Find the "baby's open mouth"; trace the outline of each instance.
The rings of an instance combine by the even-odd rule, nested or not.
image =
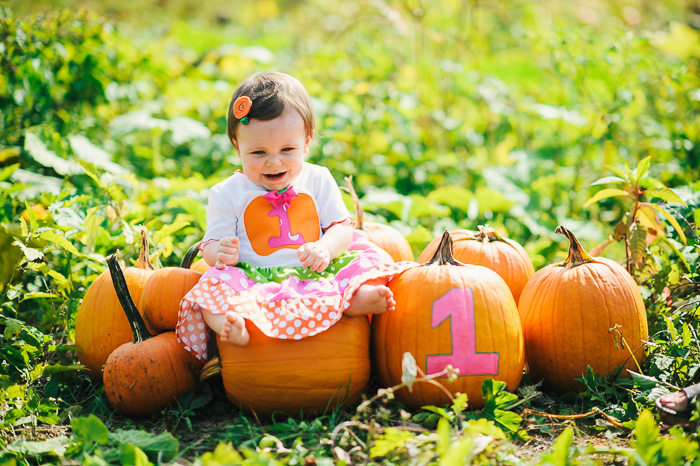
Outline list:
[[[282,173],[268,174],[263,174],[263,175],[266,179],[275,180],[279,179],[279,178],[283,177],[286,172],[280,172]]]

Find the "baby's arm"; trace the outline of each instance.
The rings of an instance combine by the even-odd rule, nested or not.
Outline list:
[[[344,252],[348,247],[352,239],[353,231],[353,227],[342,224],[337,224],[332,226],[328,229],[320,240],[303,244],[297,251],[299,260],[301,261],[303,267],[306,267],[313,271],[322,272],[327,268],[330,262]]]
[[[223,269],[229,265],[236,265],[239,259],[240,245],[239,239],[236,237],[227,237],[217,241],[213,241],[206,244],[203,249],[203,256],[206,263],[211,267],[215,266],[219,269]]]

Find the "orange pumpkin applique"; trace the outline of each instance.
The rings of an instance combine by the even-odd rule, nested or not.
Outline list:
[[[275,206],[262,196],[255,199],[247,206],[243,217],[247,234],[250,239],[252,247],[255,253],[261,256],[267,256],[281,249],[287,248],[296,249],[302,244],[320,239],[320,222],[313,199],[307,194],[301,193],[290,202],[289,209],[284,204]]]

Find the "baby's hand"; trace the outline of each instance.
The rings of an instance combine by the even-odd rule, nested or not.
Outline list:
[[[240,240],[236,237],[228,237],[220,240],[217,247],[216,260],[215,268],[222,269],[229,265],[234,265],[238,263],[240,247]]]
[[[310,242],[304,244],[297,249],[298,258],[301,262],[303,267],[308,268],[313,271],[323,272],[328,266],[330,262],[330,251],[326,246],[319,242]]]

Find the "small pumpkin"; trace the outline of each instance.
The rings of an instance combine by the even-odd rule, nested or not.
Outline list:
[[[177,324],[180,301],[198,281],[203,273],[190,269],[190,267],[198,251],[194,246],[187,251],[179,267],[165,267],[157,270],[148,278],[142,294],[139,307],[149,327],[157,331],[166,331],[175,330]]]
[[[502,236],[491,227],[478,225],[478,232],[462,229],[453,230],[450,233],[454,243],[454,258],[464,263],[484,266],[496,272],[504,279],[512,293],[516,303],[518,303],[524,286],[534,273],[534,267],[525,249],[518,243]],[[418,262],[423,263],[430,259],[436,251],[440,238],[436,238],[426,247],[419,257]]]
[[[347,187],[345,190],[350,193],[354,203],[357,214],[356,227],[366,239],[378,246],[388,253],[395,262],[404,261],[404,260],[413,261],[414,257],[411,247],[404,235],[395,228],[381,223],[364,221],[364,212],[358,197],[352,185],[352,177],[346,177]]]
[[[195,261],[194,261],[191,266],[190,268],[195,271],[199,272],[203,275],[210,267],[206,262],[204,259],[199,259]]]
[[[250,338],[249,343],[243,347],[232,346],[217,339],[220,360],[213,363],[219,365],[227,398],[244,409],[262,416],[272,416],[276,411],[291,415],[315,413],[321,414],[341,406],[359,401],[369,379],[370,371],[369,344],[370,326],[366,316],[344,316],[329,329],[312,337],[296,340],[284,340],[267,337],[250,322],[246,323]],[[210,373],[217,371],[205,368]]]
[[[521,296],[520,303],[529,373],[535,381],[543,381],[543,388],[560,393],[583,390],[584,386],[573,380],[586,374],[588,365],[599,375],[610,375],[618,366],[624,366],[623,375],[627,373],[626,369],[636,368],[635,362],[629,353],[633,352],[638,363],[644,360],[644,342],[648,337],[648,326],[645,308],[639,288],[627,271],[615,261],[600,257],[591,257],[583,248],[572,232],[559,225],[555,231],[566,236],[570,242],[568,257],[561,263],[549,265],[537,271],[525,287]],[[615,342],[618,330],[624,338],[624,342]]]
[[[482,266],[461,263],[452,256],[452,238],[446,229],[433,257],[426,263],[407,270],[396,276],[389,282],[397,307],[391,312],[372,316],[372,349],[373,361],[382,386],[389,387],[402,383],[402,362],[404,353],[411,353],[423,374],[441,373],[449,364],[460,371],[456,381],[448,384],[447,377],[437,379],[451,394],[466,393],[471,407],[480,408],[484,403],[481,390],[482,382],[488,378],[504,381],[509,390],[515,390],[521,380],[524,363],[523,335],[517,308],[513,296],[504,280],[492,270]],[[451,399],[440,389],[428,383],[415,383],[410,391],[404,387],[395,393],[397,399],[414,410],[427,405],[447,404]]]
[[[197,374],[203,365],[178,343],[175,332],[166,332],[154,335],[149,332],[130,295],[127,283],[118,262],[116,255],[112,255],[108,260],[109,269],[116,292],[132,330],[133,340],[120,346],[109,355],[104,367],[104,381],[105,393],[111,405],[118,411],[131,416],[145,416],[157,413],[179,397],[185,391],[195,391],[197,387]]]
[[[108,357],[113,350],[132,339],[132,334],[129,323],[125,315],[115,291],[110,272],[106,270],[98,276],[88,288],[78,312],[75,327],[75,342],[78,349],[78,360],[86,367],[88,375],[95,380],[100,380],[102,376],[102,368]],[[135,300],[139,301],[147,281],[154,270],[148,255],[149,247],[147,235],[147,231],[144,227],[141,232],[141,244],[139,258],[134,266],[125,268],[124,273],[129,287]]]

